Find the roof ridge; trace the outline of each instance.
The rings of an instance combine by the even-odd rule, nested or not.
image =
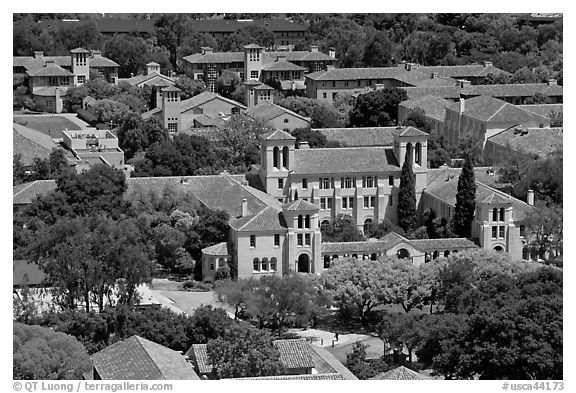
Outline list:
[[[154,366],[164,378],[164,379],[168,379],[161,369],[158,366],[148,351],[146,347],[144,347],[144,346],[140,340],[140,339],[152,342],[153,343],[158,345],[160,345],[149,340],[144,339],[144,338],[137,335],[133,335],[138,343],[144,351]]]
[[[504,102],[498,110],[489,117],[486,121],[489,121],[498,113],[509,103],[505,102]]]
[[[30,182],[27,186],[18,191],[16,194],[13,194],[13,198],[17,196],[21,193],[26,190],[34,184],[40,180],[35,180],[31,182]]]
[[[251,218],[240,227],[236,229],[238,230],[236,231],[240,231],[249,224],[256,218],[269,208],[271,208],[270,206],[266,206],[263,210],[262,208],[259,212],[253,214]],[[274,208],[273,210],[277,212]],[[247,217],[249,217],[248,215]],[[243,218],[242,216],[241,218]]]

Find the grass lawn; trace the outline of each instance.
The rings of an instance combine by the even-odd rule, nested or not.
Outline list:
[[[67,129],[70,130],[80,130],[81,128],[75,123],[62,116],[42,116],[28,115],[26,116],[14,116],[14,122],[39,131],[54,138],[62,138],[63,136],[62,131]]]

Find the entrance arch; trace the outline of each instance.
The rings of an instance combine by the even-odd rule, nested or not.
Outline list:
[[[397,251],[397,255],[398,259],[409,258],[410,258],[410,254],[408,250],[404,248],[402,248]]]
[[[497,245],[493,248],[494,250],[499,252],[504,251],[503,247],[499,245]]]
[[[297,272],[304,273],[309,273],[310,271],[310,259],[308,255],[309,254],[303,253],[299,255],[297,265]]]

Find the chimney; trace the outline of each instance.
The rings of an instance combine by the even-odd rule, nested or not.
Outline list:
[[[465,110],[465,99],[461,98],[460,97],[459,104],[459,115],[462,115]]]
[[[493,63],[490,61],[483,61],[483,66],[485,67],[489,67],[493,66]]]
[[[202,48],[202,52],[203,56],[204,54],[208,54],[213,53],[213,48],[209,47],[202,47],[201,50]]]
[[[528,190],[527,199],[527,204],[531,206],[534,206],[534,191],[530,189]]]
[[[92,57],[101,57],[101,51],[99,50],[92,50]]]
[[[42,59],[44,54],[44,52],[42,51],[35,51],[34,54],[34,58],[37,59]]]
[[[247,199],[245,198],[242,199],[241,210],[241,217],[245,217],[249,214],[248,213]]]
[[[335,65],[333,64],[327,64],[326,67],[327,72],[329,70],[333,70],[335,69]]]
[[[333,58],[336,58],[336,51],[334,47],[330,47],[329,50],[328,55]]]
[[[557,80],[555,79],[549,79],[548,81],[548,85],[557,85]]]
[[[375,85],[375,90],[380,90],[384,89],[384,84],[380,84],[378,83],[376,84]]]
[[[318,52],[318,48],[320,48],[316,45],[313,45],[309,48],[311,48],[310,51],[313,52]]]
[[[471,81],[466,80],[462,79],[461,80],[457,80],[457,87],[464,88],[470,86],[471,86]]]
[[[435,79],[439,78],[439,76],[437,72],[433,72],[431,75],[432,80],[433,79]]]
[[[410,71],[412,67],[412,63],[407,63],[409,62],[405,63],[405,70]]]
[[[300,141],[299,145],[299,149],[309,149],[310,147],[308,141]]]

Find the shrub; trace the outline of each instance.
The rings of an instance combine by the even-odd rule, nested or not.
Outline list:
[[[226,264],[225,266],[220,267],[216,270],[215,277],[215,281],[224,280],[228,279],[231,277],[230,270],[230,266],[229,268]]]
[[[207,282],[200,282],[192,280],[188,280],[183,283],[183,289],[188,291],[197,292],[206,292],[211,291],[213,286],[211,283]]]

